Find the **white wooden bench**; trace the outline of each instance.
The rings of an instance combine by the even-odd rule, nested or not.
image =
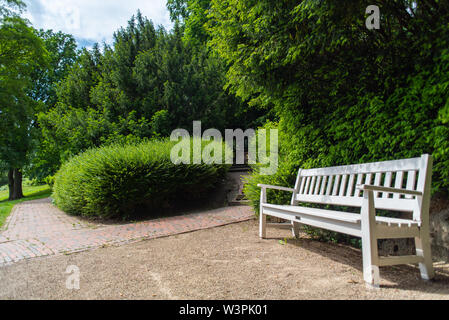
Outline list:
[[[432,168],[432,156],[424,155],[418,158],[305,170],[299,170],[294,188],[279,187],[261,184],[260,215],[260,238],[266,238],[267,215],[291,221],[293,234],[298,238],[301,223],[362,238],[363,271],[365,283],[375,287],[379,287],[379,266],[419,263],[422,279],[431,279],[434,275],[430,248],[429,229],[429,214]],[[416,255],[382,257],[378,255],[377,239],[414,238],[416,246]],[[275,189],[292,193],[291,205],[277,205],[267,203],[267,189]],[[300,203],[307,203],[360,208],[360,214],[340,211],[299,206]],[[412,219],[401,219],[376,216],[376,209],[412,213]]]

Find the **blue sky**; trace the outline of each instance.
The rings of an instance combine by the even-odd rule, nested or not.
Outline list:
[[[28,18],[35,28],[51,29],[55,31],[62,31],[74,35],[80,47],[84,46],[91,47],[93,43],[106,41],[109,45],[112,41],[113,32],[122,26],[126,26],[128,20],[140,9],[143,15],[152,20],[155,25],[162,25],[168,29],[172,26],[166,6],[166,0],[25,0],[27,7],[27,12],[23,15]]]

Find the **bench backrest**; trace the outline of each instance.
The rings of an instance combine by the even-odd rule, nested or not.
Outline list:
[[[375,208],[405,212],[413,212],[413,220],[421,221],[421,212],[428,207],[430,200],[430,190],[432,163],[432,157],[426,154],[418,158],[407,159],[361,164],[334,167],[311,169],[299,169],[292,201],[292,205],[301,202],[306,202],[344,206],[361,207],[363,199],[362,191],[356,189],[356,185],[365,184],[413,190],[423,192],[423,197],[407,196],[382,192],[375,192]]]

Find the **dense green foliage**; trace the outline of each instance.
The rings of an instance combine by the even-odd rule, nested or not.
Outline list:
[[[175,165],[170,158],[170,151],[177,142],[165,141],[152,141],[131,145],[115,145],[89,150],[79,155],[62,165],[55,178],[53,198],[58,207],[68,213],[77,215],[113,218],[127,218],[137,214],[145,216],[150,216],[161,209],[169,207],[187,200],[207,198],[207,193],[216,187],[227,171],[229,165],[183,164]],[[224,144],[214,141],[210,144],[219,144],[218,148],[225,148]]]
[[[32,149],[34,138],[33,122],[35,118],[35,110],[39,108],[39,101],[34,100],[30,95],[33,87],[33,76],[34,70],[46,66],[47,62],[47,53],[42,40],[34,29],[30,27],[27,21],[21,18],[19,14],[24,6],[23,1],[9,0],[1,0],[0,5],[0,137],[0,164],[1,170],[6,169],[8,173],[10,194],[11,201],[23,197],[22,186],[22,168],[28,163],[29,153]]]
[[[36,115],[40,113],[44,113],[55,107],[58,99],[57,92],[57,87],[62,80],[66,78],[71,68],[78,56],[76,46],[76,42],[73,36],[59,32],[56,33],[50,30],[41,30],[36,32],[42,40],[48,54],[47,58],[48,62],[46,66],[33,69],[32,80],[33,85],[29,93],[30,98],[38,103],[33,113],[33,141],[32,152],[30,152],[30,163],[25,167],[25,172],[28,176],[33,177],[41,181],[47,176],[53,172],[46,155],[51,154],[51,148],[46,141],[42,132],[47,128],[39,126]]]
[[[368,30],[365,26],[365,8],[370,4],[365,1],[290,1],[212,0],[208,25],[212,39],[209,44],[229,63],[228,84],[232,92],[256,105],[272,106],[279,117],[280,141],[280,168],[275,176],[261,176],[255,173],[246,191],[257,209],[259,191],[255,184],[262,182],[292,186],[298,169],[419,156],[425,152],[434,155],[433,192],[449,193],[449,134],[448,117],[449,95],[449,5],[447,1],[378,1],[381,13],[381,30]],[[285,203],[290,196],[278,194],[274,200]]]
[[[43,136],[40,151],[35,160],[35,165],[40,168],[40,176],[52,175],[66,159],[87,149],[117,142],[136,142],[144,138],[167,137],[176,127],[191,130],[193,120],[201,120],[204,127],[218,129],[248,127],[256,120],[259,115],[247,110],[244,103],[224,90],[226,68],[222,60],[211,54],[207,46],[183,40],[184,26],[177,21],[171,32],[153,26],[151,22],[139,13],[130,20],[127,27],[119,29],[115,34],[113,46],[106,46],[101,50],[97,45],[91,50],[84,49],[79,58],[57,90],[58,100],[56,106],[47,112],[40,113],[39,120]]]
[[[66,78],[72,65],[74,64],[77,58],[77,47],[75,38],[71,35],[60,32],[54,32],[51,30],[41,30],[36,31],[37,36],[42,40],[47,51],[48,57],[47,56],[48,63],[42,67],[33,69],[32,79],[33,85],[30,95],[33,100],[42,102],[44,106],[48,109],[55,106],[58,98],[56,92],[56,88],[59,82]]]
[[[8,10],[0,3],[2,10],[0,10],[0,42],[0,103],[1,107],[0,118],[0,162],[3,162],[3,167],[12,168],[21,168],[26,164],[31,142],[30,125],[33,118],[33,111],[38,103],[29,97],[28,93],[32,85],[32,76],[33,68],[37,68],[45,64],[46,51],[41,40],[36,33],[27,23],[16,14]],[[7,4],[22,3],[17,1],[6,1]]]

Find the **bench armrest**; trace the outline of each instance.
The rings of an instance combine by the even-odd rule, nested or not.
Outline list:
[[[279,186],[275,186],[262,184],[258,184],[257,186],[263,188],[268,189],[281,190],[279,191],[293,192],[296,190],[292,188],[283,187]]]
[[[363,185],[358,185],[357,184],[356,189],[363,190],[368,190],[381,192],[392,193],[397,193],[407,195],[422,196],[423,194],[422,192],[418,191],[403,189],[387,187],[379,186],[365,184]]]

